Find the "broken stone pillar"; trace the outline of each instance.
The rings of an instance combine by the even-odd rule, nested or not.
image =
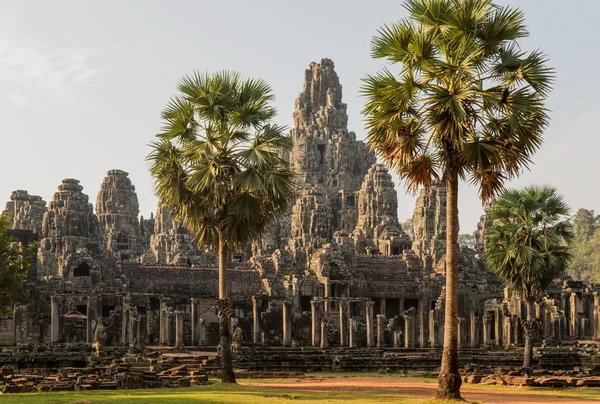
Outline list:
[[[311,342],[313,347],[318,346],[320,340],[319,331],[319,326],[320,322],[319,315],[319,307],[320,303],[315,301],[311,301]]]
[[[479,316],[476,312],[472,311],[471,310],[470,317],[471,322],[470,326],[471,348],[478,348],[480,345],[479,334],[480,336],[479,325]]]
[[[355,319],[349,319],[349,347],[355,347],[357,346],[356,335],[356,330],[358,325]]]
[[[491,317],[487,316],[483,316],[483,341],[484,347],[486,347],[490,345],[491,327]]]
[[[184,332],[183,321],[183,312],[180,310],[176,310],[178,311],[175,311],[176,322],[175,329],[175,348],[180,350],[183,349],[183,336]]]
[[[384,342],[385,323],[386,319],[385,315],[381,314],[379,314],[375,317],[377,317],[377,347],[379,348],[383,348],[385,343]]]
[[[328,280],[329,279],[325,279],[323,285],[324,296],[325,298],[329,298],[330,292],[330,286]],[[325,300],[324,303],[324,309],[325,317],[327,317],[329,313],[329,307],[330,303],[329,302]]]
[[[367,340],[367,347],[372,347],[374,344],[374,329],[373,325],[374,317],[373,319],[374,309],[374,302],[366,302],[366,318]]]
[[[347,344],[347,330],[345,306],[344,302],[340,301],[339,304],[340,327],[339,331],[340,337],[340,345],[342,346],[346,346]]]
[[[398,348],[402,347],[402,339],[401,332],[397,331],[394,331],[393,336],[393,340],[394,348]]]
[[[436,310],[429,310],[429,334],[430,344],[431,348],[440,348],[439,335],[439,325],[435,317],[436,313]]]
[[[292,325],[291,307],[289,303],[285,302],[283,304],[283,346],[291,346],[292,337],[291,333]]]
[[[59,326],[60,304],[58,298],[54,296],[51,296],[51,343],[55,343],[59,342]]]
[[[329,346],[328,337],[328,324],[326,320],[322,320],[321,323],[321,349],[326,348]]]
[[[464,317],[459,317],[458,320],[458,336],[457,340],[459,349],[462,349],[466,347],[466,338],[465,325],[466,321]]]
[[[405,342],[404,346],[408,348],[414,348],[416,344],[416,309],[412,308],[406,311],[405,311],[403,316],[405,320]]]
[[[252,296],[253,310],[253,342],[255,343],[259,343],[261,338],[260,321],[260,317],[258,305],[259,301],[256,296]]]

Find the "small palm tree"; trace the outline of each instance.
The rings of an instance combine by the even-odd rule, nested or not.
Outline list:
[[[162,114],[165,127],[151,146],[152,150],[148,157],[160,206],[168,209],[192,234],[200,247],[212,249],[217,252],[219,260],[219,299],[218,304],[221,354],[223,367],[222,382],[235,383],[231,354],[229,320],[232,310],[227,288],[227,265],[229,253],[259,237],[273,219],[287,209],[295,194],[292,173],[287,162],[280,157],[282,149],[289,149],[292,141],[284,134],[285,128],[269,123],[276,113],[271,103],[274,98],[270,86],[263,80],[241,80],[238,73],[224,71],[212,75],[195,73],[182,79],[178,85],[179,95],[171,99]]]
[[[524,367],[531,368],[533,347],[533,335],[536,328],[534,302],[551,284],[553,280],[562,275],[567,268],[572,256],[568,245],[573,237],[572,226],[568,217],[569,208],[554,187],[531,186],[520,190],[511,189],[506,191],[492,204],[489,215],[492,225],[486,235],[487,240],[485,252],[485,259],[490,269],[503,280],[513,291],[522,295],[527,307],[527,320],[523,322],[525,338]]]
[[[404,0],[409,17],[391,26],[384,26],[372,41],[372,56],[400,65],[398,76],[386,69],[365,79],[363,91],[367,99],[365,110],[368,143],[408,184],[408,189],[415,192],[420,187],[429,187],[435,179],[444,179],[447,190],[446,279],[444,348],[437,395],[441,398],[459,399],[461,380],[458,368],[457,338],[458,334],[458,247],[458,178],[467,179],[479,186],[481,198],[485,201],[501,190],[505,181],[518,175],[541,144],[543,131],[548,121],[544,101],[551,88],[554,72],[545,65],[546,59],[539,50],[528,54],[520,49],[519,40],[527,36],[523,13],[517,9],[495,5],[491,0]]]

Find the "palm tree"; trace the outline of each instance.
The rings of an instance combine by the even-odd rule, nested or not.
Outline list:
[[[568,244],[573,238],[572,226],[568,217],[569,208],[554,187],[544,187],[535,186],[517,190],[513,189],[507,190],[492,204],[489,215],[492,225],[486,235],[487,240],[485,252],[485,259],[489,268],[508,284],[513,291],[522,295],[527,307],[527,320],[522,323],[525,336],[524,367],[530,369],[532,360],[533,346],[533,335],[536,329],[534,302],[551,284],[553,280],[564,273],[572,257]]]
[[[229,253],[261,235],[269,223],[287,208],[295,193],[292,173],[287,162],[280,157],[282,149],[289,149],[292,141],[284,134],[285,128],[269,123],[277,112],[271,104],[274,98],[270,86],[263,80],[242,80],[238,73],[224,71],[214,74],[195,73],[182,79],[178,86],[179,94],[171,99],[162,114],[164,126],[156,141],[150,145],[152,150],[148,157],[155,186],[154,191],[161,207],[166,208],[192,233],[199,247],[212,249],[217,252],[219,260],[219,300],[216,306],[219,313],[220,344],[223,370],[222,382],[235,383],[230,346],[229,318],[232,314],[232,302],[228,299],[227,280],[227,263]]]
[[[461,381],[458,369],[457,336],[458,318],[457,285],[458,187],[459,179],[466,179],[479,186],[481,199],[486,201],[501,190],[505,181],[520,174],[542,142],[542,133],[549,122],[544,102],[550,90],[554,74],[546,65],[546,58],[539,50],[528,54],[520,49],[518,40],[527,36],[523,13],[517,9],[495,5],[491,0],[404,0],[409,17],[395,24],[381,28],[372,41],[372,56],[400,66],[398,76],[387,69],[375,75],[365,77],[362,90],[367,100],[365,109],[368,145],[407,181],[407,189],[413,193],[439,179],[445,182],[447,190],[446,282],[444,348],[437,395],[441,398],[460,398]]]

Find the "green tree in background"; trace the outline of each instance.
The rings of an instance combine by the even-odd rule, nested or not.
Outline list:
[[[35,256],[36,248],[35,242],[26,247],[24,247],[14,241],[8,234],[10,223],[6,215],[0,215],[0,314],[8,313],[12,308],[14,304],[19,302],[26,298],[28,294],[24,281],[27,276],[28,270]]]
[[[227,263],[230,252],[259,237],[275,217],[286,210],[295,195],[293,176],[286,161],[280,158],[280,150],[291,148],[291,141],[284,133],[284,128],[270,123],[277,112],[271,104],[274,98],[270,86],[263,80],[242,80],[239,74],[225,71],[210,75],[196,73],[181,80],[178,86],[180,94],[172,99],[162,114],[164,126],[148,157],[160,206],[169,210],[192,233],[200,248],[212,248],[219,257],[219,299],[218,303],[221,357],[223,366],[222,382],[235,383],[230,345],[231,341],[229,322],[234,307],[228,297],[227,276]]]
[[[568,218],[569,210],[562,196],[558,194],[554,188],[533,186],[518,190],[506,190],[492,205],[489,214],[492,225],[486,235],[487,240],[485,252],[485,259],[489,268],[510,286],[514,292],[521,294],[527,305],[527,319],[523,324],[525,337],[524,368],[531,368],[533,347],[533,336],[535,329],[535,313],[534,302],[551,284],[553,280],[561,276],[567,268],[572,256],[569,245],[573,237],[572,226]]]
[[[600,261],[600,217],[595,215],[593,210],[581,208],[576,213],[573,218],[574,237],[573,244],[573,259],[569,267],[568,272],[574,279],[588,282],[591,281],[600,281],[600,268],[598,264]]]
[[[405,180],[410,191],[429,186],[436,180],[443,180],[447,190],[446,274],[444,344],[437,396],[448,399],[460,399],[461,378],[459,373],[457,344],[458,332],[458,179],[467,179],[479,186],[481,199],[486,201],[501,191],[506,180],[518,176],[542,143],[542,134],[548,123],[545,101],[555,74],[546,64],[546,57],[539,51],[528,53],[521,49],[520,40],[528,36],[523,13],[518,9],[498,5],[489,0],[405,0],[408,17],[393,25],[383,27],[372,41],[372,57],[385,59],[396,67],[395,73],[387,69],[365,79],[362,90],[367,100],[364,110],[368,132],[367,143]]]

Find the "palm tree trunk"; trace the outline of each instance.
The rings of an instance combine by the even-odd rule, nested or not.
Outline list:
[[[460,388],[462,383],[458,366],[458,259],[458,173],[455,167],[450,167],[446,183],[446,207],[447,211],[446,226],[446,285],[445,308],[444,341],[441,366],[438,383],[437,397],[443,399],[461,399]]]
[[[534,331],[535,321],[535,313],[534,302],[533,298],[529,297],[526,299],[527,315],[527,320],[523,326],[525,337],[524,357],[523,368],[530,369],[532,365]]]
[[[230,313],[227,309],[228,305],[227,280],[227,272],[228,250],[222,236],[219,236],[219,300],[221,301],[220,310],[218,314],[219,320],[219,325],[220,345],[222,364],[222,376],[221,381],[224,383],[236,383],[235,375],[233,369],[231,348],[230,319]]]

